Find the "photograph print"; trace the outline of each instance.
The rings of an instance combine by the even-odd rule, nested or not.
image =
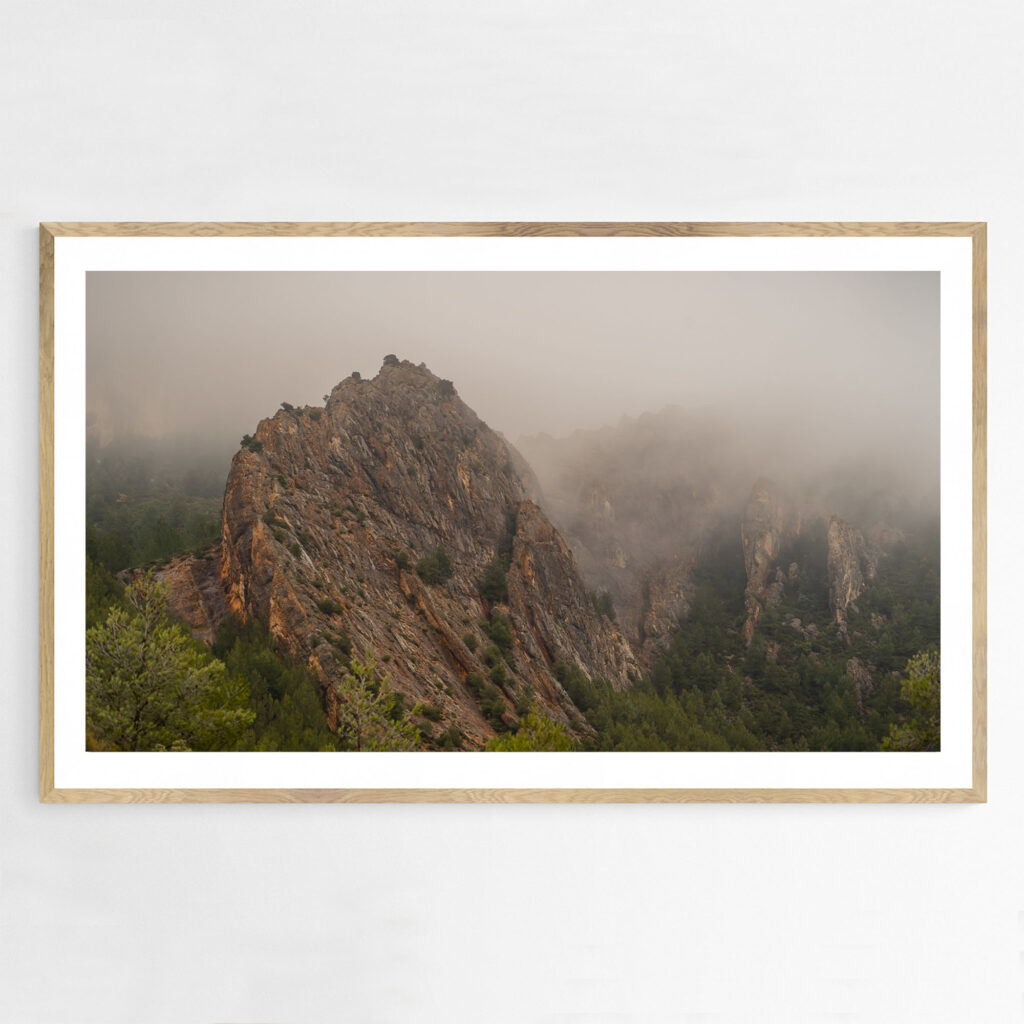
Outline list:
[[[91,752],[429,752],[439,754],[513,752],[927,752],[941,749],[940,516],[940,274],[933,271],[95,271],[86,280],[84,748]]]

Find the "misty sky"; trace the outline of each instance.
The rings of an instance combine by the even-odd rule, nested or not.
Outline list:
[[[821,444],[858,443],[881,450],[899,446],[910,460],[937,460],[939,413],[939,274],[876,272],[775,273],[483,272],[237,273],[89,272],[87,280],[87,406],[105,440],[120,433],[204,435],[216,446],[234,444],[283,402],[321,405],[323,395],[354,370],[373,377],[388,352],[411,360],[454,382],[460,395],[481,417],[510,438],[545,432],[558,436],[675,404],[689,410],[716,409],[757,431],[760,424],[778,423]]]

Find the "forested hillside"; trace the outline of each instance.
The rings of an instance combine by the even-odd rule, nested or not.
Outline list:
[[[373,381],[354,375],[335,388],[323,407],[283,406],[243,439],[231,462],[166,442],[117,442],[88,452],[86,526],[88,745],[102,750],[651,750],[820,751],[936,748],[939,722],[939,535],[937,521],[861,466],[856,476],[782,485],[752,475],[748,460],[708,455],[708,427],[690,437],[694,422],[674,415],[648,418],[550,449],[559,458],[557,507],[570,540],[546,517],[544,490],[518,452],[461,402],[452,383],[390,356]],[[628,486],[615,474],[629,464]]]

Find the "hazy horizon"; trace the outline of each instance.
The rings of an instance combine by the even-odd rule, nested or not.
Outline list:
[[[673,407],[695,415],[709,414],[760,444],[776,436],[797,461],[819,454],[884,460],[925,478],[937,478],[939,449],[939,274],[920,272],[478,272],[255,273],[251,272],[90,272],[87,277],[87,411],[102,441],[124,436],[205,438],[213,451],[227,450],[284,402],[315,405],[353,370],[372,378],[389,352],[452,380],[464,401],[511,440],[542,434],[562,437]]]

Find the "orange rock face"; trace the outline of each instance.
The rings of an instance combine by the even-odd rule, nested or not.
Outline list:
[[[480,624],[493,614],[507,616],[512,638],[504,663],[506,680],[500,687],[509,725],[530,699],[580,734],[587,727],[555,677],[552,666],[559,659],[622,689],[640,674],[631,649],[615,625],[595,612],[569,549],[535,501],[537,487],[520,455],[461,401],[451,385],[419,366],[389,358],[374,380],[350,378],[335,387],[323,409],[283,410],[258,424],[254,445],[235,454],[225,490],[221,548],[204,562],[208,590],[211,578],[220,602],[197,602],[195,594],[203,591],[188,560],[167,576],[178,605],[206,608],[187,617],[209,635],[226,611],[266,622],[281,649],[311,665],[323,684],[328,718],[333,710],[333,681],[345,672],[345,644],[357,655],[369,650],[411,707],[417,700],[440,710],[439,730],[456,725],[469,746],[481,746],[494,731],[466,679],[472,673],[488,677],[484,655],[492,643]],[[479,592],[484,569],[501,553],[507,561],[507,597],[493,608]],[[415,572],[415,565],[441,548],[452,565],[450,578],[430,585]]]

